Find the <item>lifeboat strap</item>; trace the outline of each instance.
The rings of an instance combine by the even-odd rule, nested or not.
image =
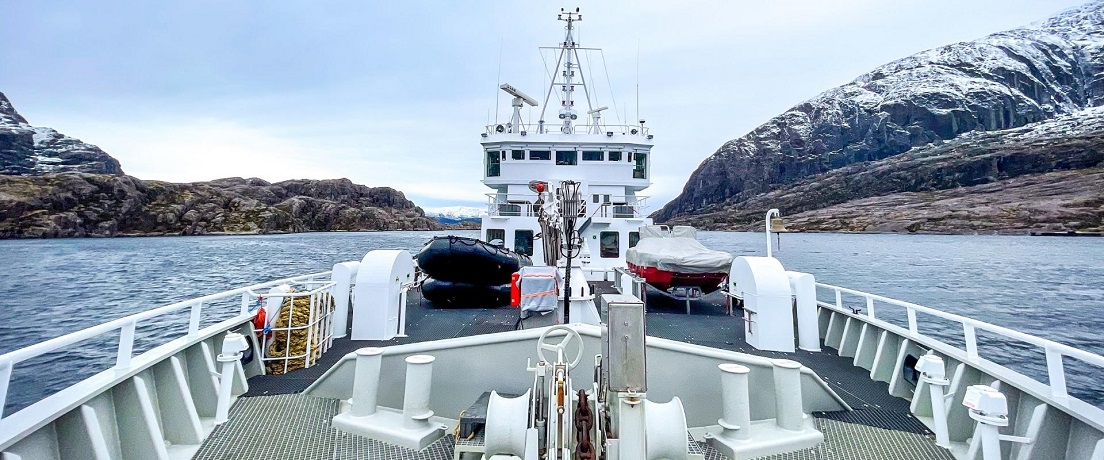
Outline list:
[[[557,290],[553,289],[553,290],[542,291],[528,294],[524,294],[520,297],[524,298],[539,297],[551,295],[555,295]]]

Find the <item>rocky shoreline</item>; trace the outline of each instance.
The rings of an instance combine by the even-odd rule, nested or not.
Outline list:
[[[130,176],[74,173],[37,176],[0,176],[0,238],[34,238],[155,235],[258,234],[293,233],[320,231],[425,230],[440,230],[442,226],[394,189],[354,184],[347,179],[325,180],[295,180],[271,183],[258,179],[229,178],[214,181],[181,184],[158,181],[144,181]]]

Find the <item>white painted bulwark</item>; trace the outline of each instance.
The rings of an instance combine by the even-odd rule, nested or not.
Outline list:
[[[332,289],[332,294],[334,301],[334,316],[333,320],[334,338],[341,338],[347,336],[349,324],[349,314],[351,307],[351,297],[352,287],[355,283],[360,264],[356,261],[336,263],[331,270],[331,279],[335,284]]]
[[[791,291],[789,279],[781,263],[776,258],[741,256],[734,259],[730,272],[731,294],[743,299],[745,321],[747,325],[746,339],[748,344],[758,349],[785,352],[794,352],[794,322]]]
[[[406,321],[401,317],[405,306],[405,285],[413,282],[414,278],[413,256],[404,250],[374,250],[365,255],[360,264],[353,293],[353,311],[351,340],[389,340],[398,335],[400,321]]]
[[[819,317],[816,296],[815,277],[810,274],[790,271],[786,271],[796,306],[798,333],[798,348],[807,351],[820,352]]]

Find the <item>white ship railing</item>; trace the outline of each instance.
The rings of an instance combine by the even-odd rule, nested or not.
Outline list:
[[[1049,391],[1048,395],[1057,405],[1068,406],[1070,398],[1063,358],[1070,357],[1104,370],[1104,356],[1018,331],[959,315],[912,303],[865,292],[816,282],[817,288],[834,292],[834,302],[817,301],[817,305],[854,317],[859,318],[896,334],[913,339],[930,339],[926,345],[935,345],[940,351],[970,364],[991,366],[995,362],[979,355],[977,331],[983,331],[1041,348],[1045,355],[1048,383],[1043,383],[1015,371],[1010,371],[1024,378],[1045,385]],[[960,324],[965,350],[920,332],[918,313],[933,316]],[[904,328],[876,316],[875,302],[905,308],[908,327]],[[865,312],[860,312],[844,305],[843,298],[844,293],[865,299]],[[1093,407],[1098,418],[1097,423],[1104,423],[1104,410]]]
[[[313,284],[324,279],[328,283],[330,272],[327,271],[257,284],[174,303],[127,316],[41,342],[0,355],[0,411],[5,407],[13,368],[20,363],[103,335],[118,332],[119,336],[116,346],[116,364],[104,371],[134,372],[132,361],[141,356],[142,365],[149,366],[171,355],[172,351],[161,348],[176,341],[179,346],[190,346],[216,334],[251,320],[254,315],[251,305],[257,291],[283,284]],[[134,354],[135,333],[139,324],[164,320],[168,314],[189,310],[189,320],[185,336],[171,338],[138,355]],[[88,399],[96,394],[66,394],[69,389],[96,378],[105,372],[101,372],[36,402],[13,414],[7,415],[0,413],[0,426],[6,428],[0,432],[10,433],[18,427],[9,426],[6,422],[29,411],[49,414],[80,403],[79,399]],[[200,327],[204,306],[240,296],[241,306],[237,315],[201,329]],[[46,402],[48,407],[37,407]],[[0,435],[0,442],[6,440]]]
[[[562,134],[562,122],[558,120],[553,123],[522,123],[515,129],[508,123],[485,125],[485,134],[489,135],[518,133],[523,132],[527,134]],[[616,134],[621,135],[648,136],[649,128],[638,125],[601,124],[597,128],[592,124],[574,124],[571,134],[604,134],[610,136]]]
[[[641,218],[646,217],[646,196],[635,196],[599,194],[600,203],[594,203],[592,197],[585,197],[585,217],[612,218]],[[515,194],[487,193],[488,205],[487,210],[489,216],[501,217],[537,217],[539,207],[535,204],[538,198],[536,194]]]

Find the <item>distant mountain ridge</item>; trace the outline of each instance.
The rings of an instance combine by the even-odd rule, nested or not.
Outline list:
[[[1005,233],[1089,231],[1104,233],[1104,107],[1097,107],[1017,128],[994,132],[970,132],[942,144],[917,147],[901,155],[877,161],[850,165],[790,184],[715,211],[673,218],[669,223],[694,225],[699,228],[761,231],[763,211],[773,207],[785,210],[786,227],[806,231],[906,232],[958,233],[965,232]]]
[[[424,208],[426,216],[433,217],[441,217],[460,220],[461,219],[477,219],[488,214],[486,208],[466,206],[444,206],[446,207]]]
[[[98,147],[64,135],[50,128],[33,127],[19,114],[6,96],[0,91],[0,174],[15,175],[38,175],[69,172],[122,175],[123,171],[119,162]]]
[[[843,86],[832,89],[794,107],[743,136],[726,143],[691,175],[681,194],[653,215],[658,221],[688,221],[730,209],[739,209],[758,196],[844,167],[892,158],[925,145],[936,146],[966,133],[1003,131],[1073,113],[1104,104],[1104,3],[1094,3],[1062,13],[1041,23],[923,52],[883,65]],[[951,182],[943,186],[960,187],[968,184]]]
[[[425,208],[426,216],[434,218],[440,223],[453,228],[479,228],[482,222],[481,218],[487,214],[487,209],[467,206],[444,206],[446,207],[429,208]]]

